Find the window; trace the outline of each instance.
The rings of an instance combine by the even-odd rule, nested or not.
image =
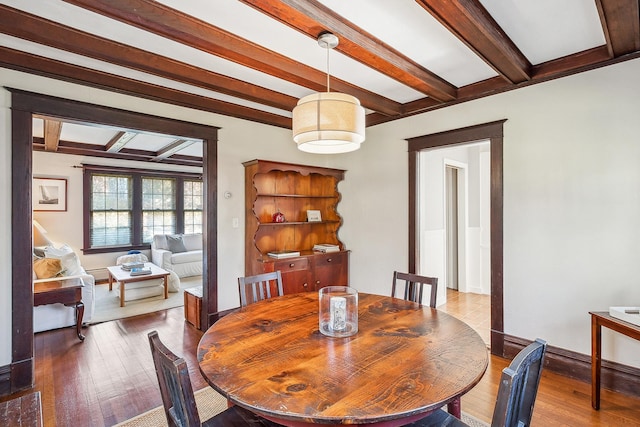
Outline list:
[[[185,234],[198,233],[203,233],[203,203],[204,199],[203,188],[203,182],[194,180],[184,180],[184,230]]]
[[[91,247],[131,245],[132,237],[131,230],[133,213],[131,193],[132,187],[132,181],[130,176],[94,174],[92,178],[91,185],[92,189],[91,196],[90,228],[91,232]]]
[[[142,179],[142,205],[143,243],[150,243],[154,234],[175,234],[176,230],[176,180],[172,178],[156,178],[146,177]]]
[[[154,234],[202,233],[204,196],[202,179],[199,175],[177,172],[168,172],[118,168],[102,166],[83,165],[84,170],[85,204],[84,253],[97,253],[149,248]]]

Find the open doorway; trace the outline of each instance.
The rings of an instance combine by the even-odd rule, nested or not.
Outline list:
[[[451,313],[473,327],[489,346],[490,342],[490,270],[490,184],[489,180],[490,162],[490,142],[482,141],[448,147],[425,150],[420,153],[419,215],[421,219],[418,236],[421,256],[419,274],[438,277],[440,284],[438,292],[438,308]]]
[[[443,255],[431,250],[432,245],[424,245],[425,238],[440,239],[442,246],[444,239],[444,230],[439,231],[435,228],[424,227],[425,221],[431,221],[435,215],[444,216],[444,208],[439,208],[425,204],[425,198],[420,197],[424,186],[444,186],[443,182],[435,183],[429,180],[421,180],[421,174],[423,167],[421,153],[435,148],[454,147],[465,144],[489,141],[490,149],[484,160],[490,164],[486,179],[489,183],[489,210],[484,209],[490,222],[490,230],[487,229],[489,246],[484,249],[490,268],[485,273],[485,277],[489,276],[490,302],[491,311],[490,326],[490,346],[492,354],[503,356],[505,347],[504,324],[503,278],[504,270],[503,241],[503,145],[504,124],[506,120],[492,122],[408,139],[409,203],[408,209],[409,217],[409,271],[427,274],[434,265],[439,267],[438,277],[445,277]],[[446,289],[443,283],[438,295],[439,303],[446,298]],[[459,280],[459,286],[463,287],[463,282]]]
[[[32,247],[32,142],[32,121],[34,115],[43,115],[65,119],[143,130],[152,132],[176,134],[202,140],[204,145],[203,156],[203,177],[205,198],[204,233],[206,237],[206,244],[203,249],[203,294],[201,322],[205,330],[214,320],[217,312],[217,237],[215,227],[217,215],[216,194],[215,184],[217,180],[216,158],[217,128],[213,127],[111,108],[17,90],[8,88],[12,95],[11,105],[12,143],[12,244],[12,335],[11,392],[31,387],[34,369],[33,324]]]

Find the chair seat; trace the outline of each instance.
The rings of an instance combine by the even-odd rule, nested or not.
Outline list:
[[[262,418],[251,412],[239,406],[232,406],[201,424],[204,427],[236,427],[253,426],[257,427],[261,426],[276,427],[280,426],[280,425]]]
[[[415,422],[411,424],[406,425],[405,427],[442,427],[469,427],[467,424],[443,410],[439,409],[434,412],[428,416]]]

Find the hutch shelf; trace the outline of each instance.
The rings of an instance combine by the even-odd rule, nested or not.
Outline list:
[[[344,179],[344,170],[260,160],[254,160],[243,163],[245,170],[245,269],[246,276],[281,270],[285,294],[317,290],[326,286],[348,286],[349,253],[337,235],[342,222],[336,208],[341,198],[337,188],[338,183]],[[339,246],[339,251],[330,253],[315,252],[312,247],[317,244],[330,244]],[[268,253],[294,252],[300,255],[283,258],[273,258]],[[320,212],[320,221],[307,221],[308,210]],[[273,221],[276,213],[284,215],[284,222]]]

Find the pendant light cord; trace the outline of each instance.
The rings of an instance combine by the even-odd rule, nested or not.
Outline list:
[[[331,48],[327,45],[326,49],[327,53],[327,92],[330,92],[330,63],[329,59],[330,53]]]

